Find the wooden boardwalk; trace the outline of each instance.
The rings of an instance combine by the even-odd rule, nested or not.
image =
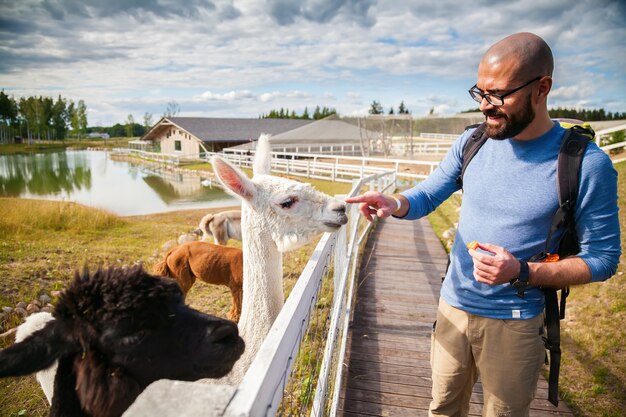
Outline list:
[[[435,318],[442,276],[447,265],[447,254],[426,219],[410,222],[391,218],[379,222],[368,242],[362,261],[358,282],[357,299],[351,331],[346,375],[338,414],[345,417],[364,416],[427,416],[431,397],[430,338]],[[572,416],[571,412],[562,401],[557,409],[547,401],[547,382],[540,376],[537,398],[532,404],[531,417],[550,416]],[[480,416],[482,411],[482,400],[481,387],[479,382],[475,387],[470,406],[470,416]]]

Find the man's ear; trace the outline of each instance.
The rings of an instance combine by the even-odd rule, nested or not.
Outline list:
[[[75,346],[64,336],[59,328],[58,321],[54,320],[49,322],[41,329],[33,333],[20,342],[16,343],[0,352],[0,377],[17,376],[22,376],[31,374],[49,367],[62,355],[74,350]]]
[[[228,193],[245,201],[250,202],[256,196],[256,187],[244,173],[217,155],[214,156],[212,161],[214,172],[220,182]]]
[[[539,96],[542,97],[546,98],[548,95],[550,93],[553,81],[551,77],[549,76],[544,76],[543,78],[539,80]]]

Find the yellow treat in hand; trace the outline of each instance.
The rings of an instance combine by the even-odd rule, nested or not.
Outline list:
[[[477,249],[479,245],[478,242],[474,241],[472,241],[468,243],[467,246],[468,249]]]

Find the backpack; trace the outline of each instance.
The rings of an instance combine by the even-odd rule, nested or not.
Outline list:
[[[557,190],[559,207],[553,216],[552,224],[546,239],[544,250],[540,253],[530,258],[528,262],[549,262],[579,253],[580,247],[575,227],[575,218],[574,213],[578,194],[580,165],[588,142],[594,138],[595,133],[587,123],[580,125],[568,121],[559,123],[567,129],[564,135],[559,151],[557,163]],[[545,347],[550,352],[550,362],[548,399],[554,406],[558,406],[558,383],[561,351],[560,346],[560,320],[564,318],[565,313],[566,299],[569,294],[569,287],[561,289],[560,307],[556,288],[542,288],[545,299],[545,318],[546,334],[543,338]],[[461,173],[457,179],[457,185],[462,189],[463,181],[463,176],[468,164],[488,138],[485,132],[485,123],[469,126],[467,129],[477,127],[463,149],[463,159]],[[563,230],[558,247],[558,257],[548,253],[548,248],[554,233],[559,229]],[[548,364],[548,359],[546,354],[546,364]]]

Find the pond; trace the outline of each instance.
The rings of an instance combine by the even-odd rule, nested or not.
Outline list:
[[[122,216],[148,214],[179,210],[223,207],[239,205],[239,200],[233,198],[216,186],[203,186],[203,178],[154,168],[140,164],[110,159],[108,151],[67,151],[62,152],[27,155],[0,155],[0,196],[68,201],[103,209]]]

